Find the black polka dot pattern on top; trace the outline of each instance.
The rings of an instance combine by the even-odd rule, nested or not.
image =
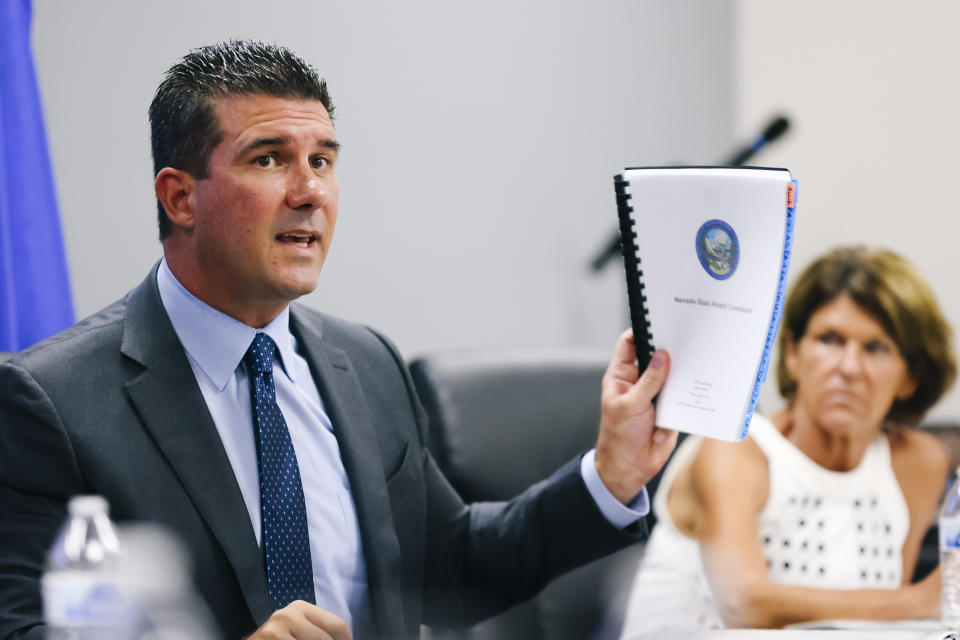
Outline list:
[[[257,333],[245,357],[251,373],[250,383],[256,438],[261,500],[262,532],[266,559],[268,590],[278,609],[295,600],[315,601],[312,567],[304,496],[295,450],[284,419],[276,400],[273,374],[274,354],[277,347],[270,337],[262,333]]]
[[[831,501],[830,496],[792,495],[786,500],[785,522],[792,522],[794,526],[784,530],[781,526],[776,534],[762,531],[761,542],[770,577],[783,581],[811,584],[828,579],[830,562],[837,552],[856,564],[856,575],[864,587],[899,587],[902,569],[900,565],[901,560],[894,538],[894,529],[877,496],[867,495],[856,497],[845,502]],[[853,529],[851,539],[853,547],[848,550],[835,549],[837,542],[828,538],[826,530],[827,508],[828,504],[831,515],[838,509],[848,512]]]

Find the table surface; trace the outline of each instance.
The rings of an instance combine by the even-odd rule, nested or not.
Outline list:
[[[831,620],[794,625],[785,629],[729,629],[702,631],[687,635],[680,636],[678,640],[732,640],[736,639],[755,640],[811,640],[822,638],[829,640],[850,640],[854,639],[883,640],[960,640],[960,633],[947,630],[939,621],[929,620],[878,621],[854,620]]]
[[[958,636],[944,630],[896,629],[872,629],[868,630],[840,629],[791,629],[777,630],[732,629],[705,632],[688,638],[711,640],[729,640],[742,638],[746,640],[810,640],[816,638],[824,638],[828,640],[847,640],[868,638],[870,640],[960,640]]]
[[[848,620],[832,620],[793,626],[787,629],[777,630],[735,629],[707,631],[695,637],[707,640],[742,638],[749,640],[810,640],[814,638],[825,638],[829,640],[843,640],[857,638],[868,638],[872,640],[960,640],[960,635],[955,635],[941,625],[939,621],[927,620],[911,620],[888,622]]]

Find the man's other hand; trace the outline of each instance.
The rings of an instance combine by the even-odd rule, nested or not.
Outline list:
[[[623,504],[627,504],[635,498],[646,484],[661,468],[676,445],[677,431],[659,428],[655,425],[656,414],[653,400],[662,388],[669,372],[669,354],[665,351],[657,349],[643,375],[638,375],[633,334],[628,330],[620,336],[610,364],[604,375],[602,383],[601,420],[595,456],[596,470],[607,489]]]
[[[245,640],[352,640],[351,632],[345,621],[333,614],[305,601],[298,600],[274,612],[269,619],[252,635]]]

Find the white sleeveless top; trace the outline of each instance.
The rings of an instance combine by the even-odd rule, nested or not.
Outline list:
[[[909,510],[891,465],[889,442],[883,432],[869,445],[859,465],[851,471],[837,472],[820,467],[785,438],[768,419],[755,414],[748,435],[758,445],[768,460],[770,482],[768,499],[756,522],[770,579],[779,583],[833,589],[898,588],[902,581],[902,547],[909,529]],[[648,544],[628,602],[622,640],[675,637],[681,634],[724,626],[703,569],[698,541],[681,535],[670,518],[665,501],[678,470],[692,462],[702,438],[689,437],[682,443],[665,471],[652,505],[658,520]]]

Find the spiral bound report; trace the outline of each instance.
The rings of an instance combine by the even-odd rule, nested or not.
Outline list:
[[[797,184],[786,169],[714,167],[647,167],[626,170],[614,178],[631,320],[639,367],[645,369],[654,348],[665,348],[671,353],[671,372],[657,402],[657,425],[726,440],[745,439],[767,369],[779,321],[792,243]]]
[[[641,371],[649,364],[650,355],[653,350],[652,337],[646,311],[640,259],[636,251],[636,233],[630,203],[631,196],[627,191],[627,183],[622,174],[615,176],[614,181],[620,229],[621,242],[623,249],[624,266],[626,270],[628,299],[638,364]]]

